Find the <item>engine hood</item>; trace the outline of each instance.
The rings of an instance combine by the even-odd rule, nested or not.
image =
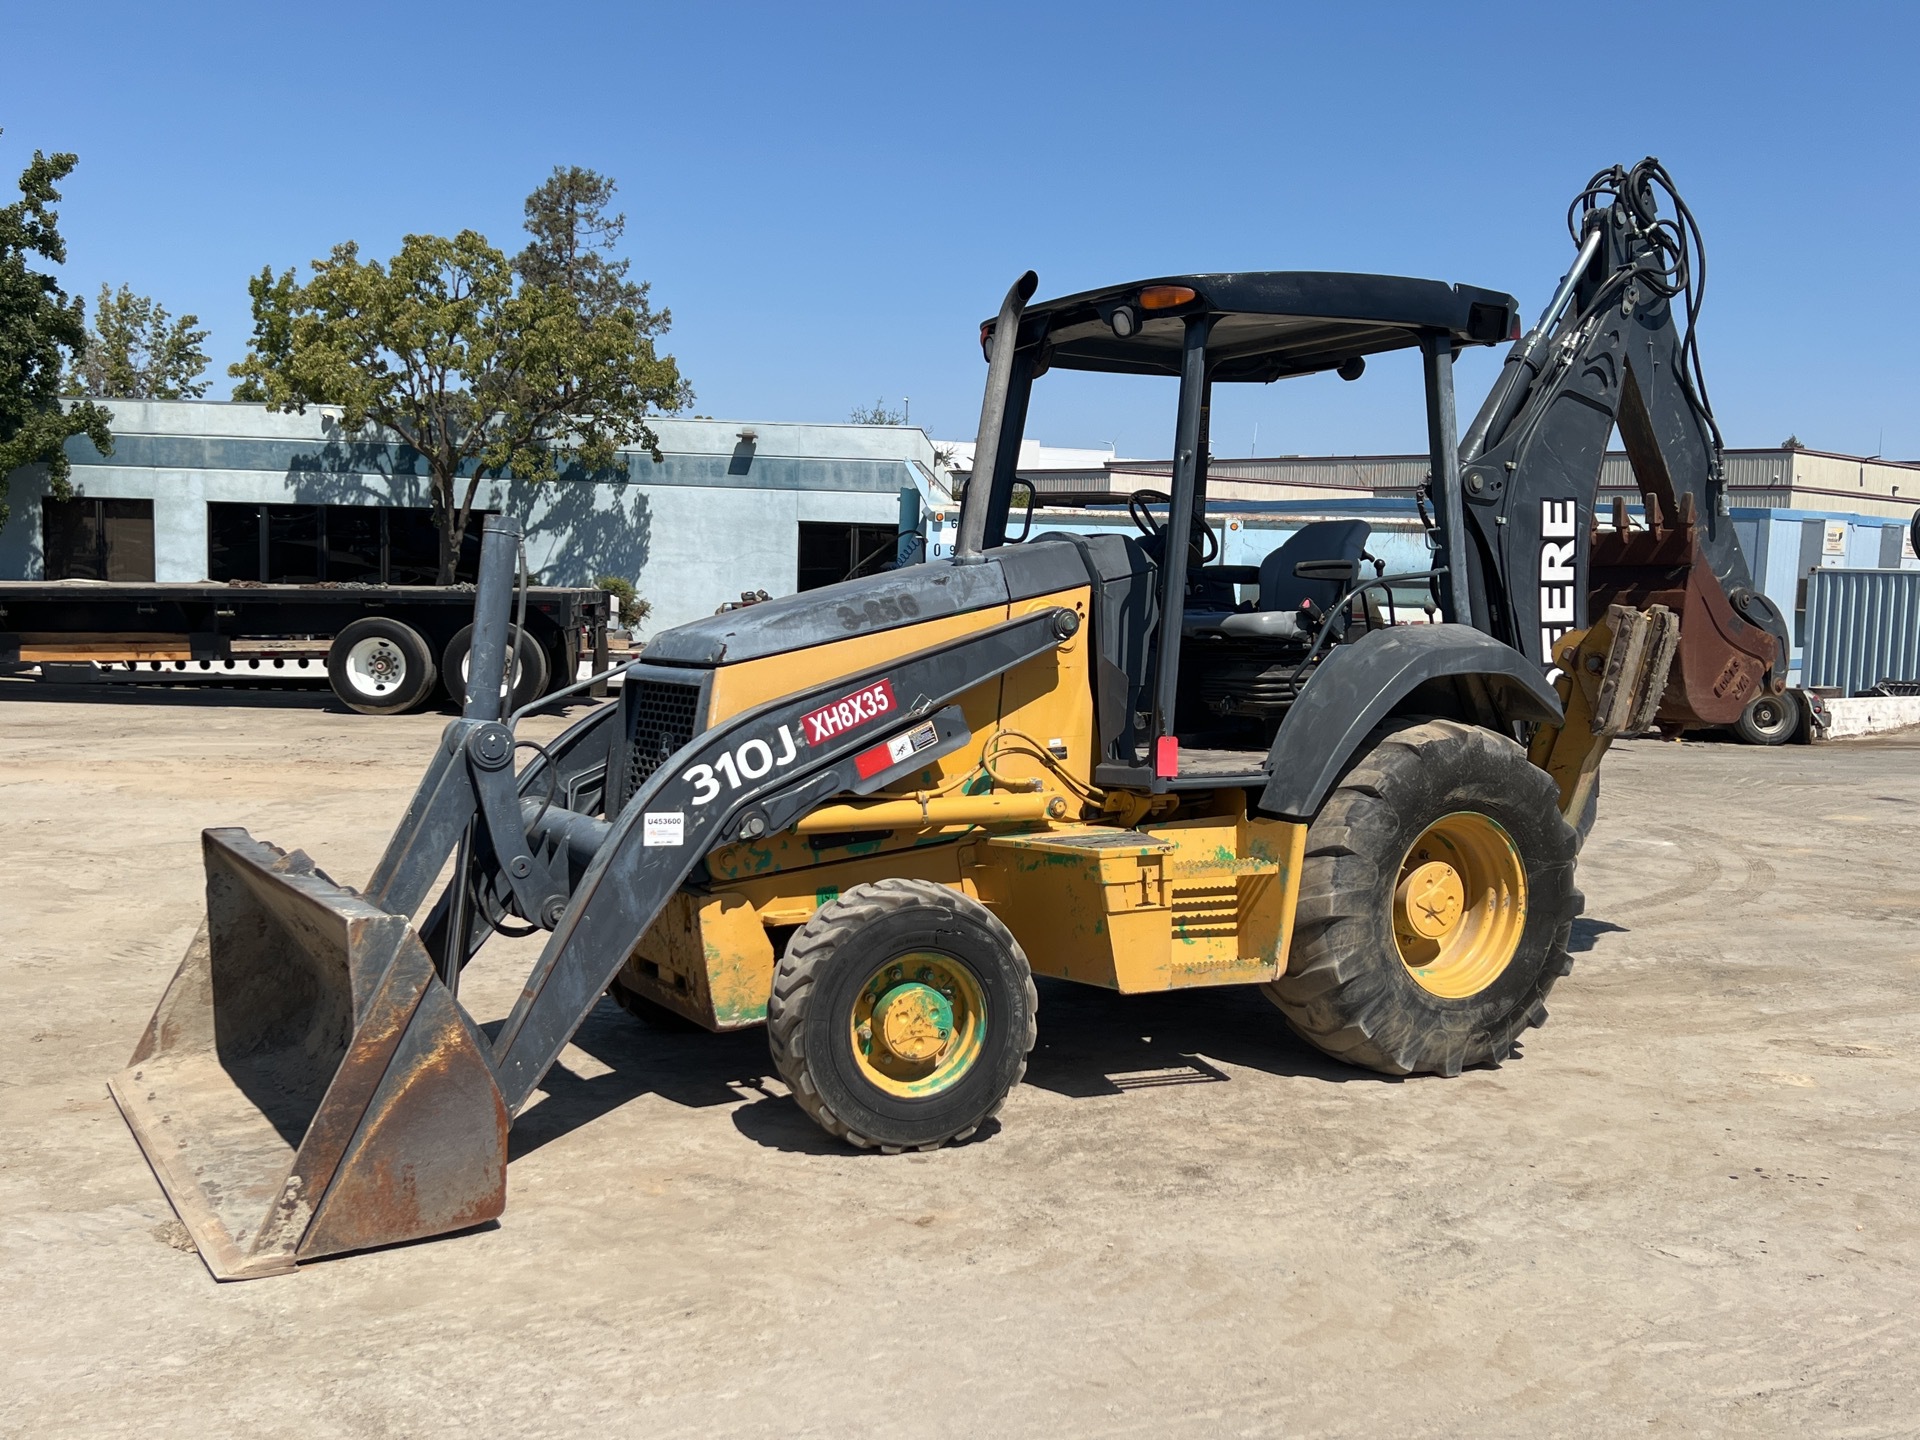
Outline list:
[[[990,550],[978,563],[959,565],[944,561],[920,563],[732,610],[676,627],[647,642],[643,656],[648,663],[714,666],[759,659],[865,634],[1002,606],[1012,601],[1088,584],[1088,575],[1077,550],[1069,544],[1038,542]]]

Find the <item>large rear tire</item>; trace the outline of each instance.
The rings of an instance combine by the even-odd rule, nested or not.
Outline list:
[[[1545,995],[1572,966],[1567,940],[1582,901],[1573,881],[1579,838],[1559,813],[1557,788],[1511,739],[1451,720],[1383,727],[1366,754],[1329,797],[1309,829],[1295,937],[1285,974],[1265,989],[1299,1035],[1330,1055],[1386,1074],[1456,1074],[1466,1067],[1509,1059],[1521,1032],[1546,1020]]]
[[[827,1132],[860,1148],[929,1150],[970,1136],[997,1111],[1022,1077],[1036,1034],[1037,997],[1025,954],[999,919],[976,901],[936,882],[893,878],[854,887],[824,906],[790,938],[776,970],[767,1016],[773,1062],[803,1110]]]

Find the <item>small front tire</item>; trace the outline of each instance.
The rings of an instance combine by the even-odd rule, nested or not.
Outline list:
[[[854,887],[819,909],[790,939],[776,969],[767,1017],[773,1063],[801,1106],[824,1130],[860,1148],[928,1150],[967,1137],[996,1112],[1022,1077],[1036,1034],[1037,997],[1026,956],[1005,926],[981,903],[936,882],[893,878]]]

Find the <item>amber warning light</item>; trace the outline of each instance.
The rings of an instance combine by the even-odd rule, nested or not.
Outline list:
[[[1197,298],[1197,292],[1190,287],[1171,285],[1158,285],[1144,288],[1139,296],[1139,303],[1143,309],[1152,310],[1170,309],[1187,304]]]

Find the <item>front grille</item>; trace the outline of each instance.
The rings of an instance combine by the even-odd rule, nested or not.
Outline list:
[[[701,689],[698,683],[680,683],[651,679],[630,679],[626,688],[630,703],[628,760],[619,803],[624,805],[666,759],[688,743],[696,733]]]

